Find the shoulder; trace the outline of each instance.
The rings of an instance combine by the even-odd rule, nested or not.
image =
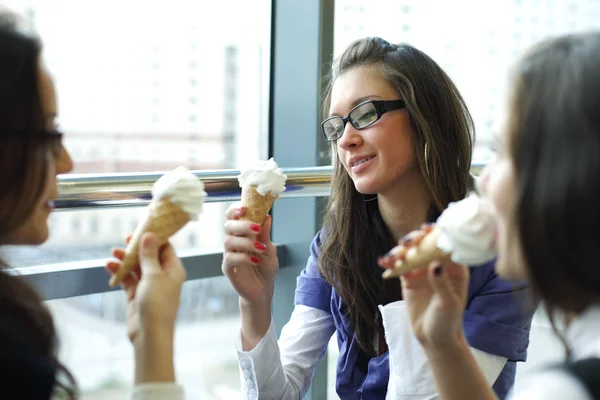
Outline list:
[[[513,400],[560,400],[569,399],[592,400],[582,383],[561,369],[554,369],[525,376],[518,380],[511,394],[508,399]]]

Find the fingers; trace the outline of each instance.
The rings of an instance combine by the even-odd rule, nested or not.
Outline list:
[[[228,235],[243,236],[255,236],[260,234],[263,230],[261,226],[253,222],[249,221],[227,220],[224,226],[225,233]]]
[[[429,265],[428,272],[429,281],[432,288],[439,295],[442,300],[442,304],[451,304],[457,301],[456,293],[444,270],[444,266],[438,262],[434,262]]]
[[[260,263],[260,259],[254,255],[238,252],[225,252],[223,256],[222,272],[228,276],[236,274],[234,270],[241,268],[247,268],[258,265]]]
[[[417,270],[413,270],[406,273],[400,276],[401,283],[403,289],[412,289],[420,286],[424,284],[428,279],[428,271],[425,269],[421,269]]]
[[[128,300],[134,299],[138,282],[141,277],[141,270],[138,265],[125,279],[121,281],[121,285],[126,293]],[[112,277],[112,275],[117,272],[121,264],[117,261],[109,260],[105,267]]]
[[[426,233],[426,234],[430,232],[434,229],[435,225],[436,224],[430,223],[425,223],[421,225],[420,229]]]
[[[114,248],[113,247],[112,252],[113,257],[117,258],[117,259],[122,261],[124,259],[125,255],[125,250],[121,248]]]
[[[246,210],[246,207],[241,205],[242,204],[238,202],[230,205],[226,211],[225,216],[227,220],[236,220],[243,216]]]
[[[261,243],[270,243],[270,239],[272,224],[272,216],[268,215],[270,216],[267,216],[261,228],[261,230],[257,238]]]
[[[224,241],[224,246],[225,252],[234,252],[251,253],[257,255],[262,254],[267,248],[267,244],[257,240],[253,240],[246,237],[242,237],[227,235]]]
[[[396,260],[403,260],[408,250],[408,248],[402,245],[400,245],[391,249],[385,256],[379,257],[377,261],[380,267],[387,269],[392,269],[395,265]]]
[[[143,234],[140,242],[139,251],[139,257],[141,268],[143,274],[160,273],[162,270],[159,260],[159,244],[158,239],[154,233],[149,232]]]
[[[420,230],[413,231],[408,234],[399,240],[399,245],[403,246],[404,247],[413,247],[418,245],[431,229],[430,228],[428,232],[422,229]]]
[[[161,265],[170,263],[178,258],[172,245],[168,242],[160,248],[159,253],[159,257],[160,263]]]

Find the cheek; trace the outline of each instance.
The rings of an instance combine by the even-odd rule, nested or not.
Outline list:
[[[331,150],[335,152],[337,158],[337,162],[339,162],[344,168],[348,173],[349,171],[348,167],[345,162],[346,158],[346,152],[343,148],[338,145],[337,145]]]

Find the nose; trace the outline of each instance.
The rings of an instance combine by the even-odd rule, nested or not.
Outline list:
[[[344,128],[344,132],[341,138],[338,139],[338,146],[344,149],[359,147],[363,144],[363,139],[360,131],[355,128],[350,122],[347,122]]]
[[[74,165],[71,156],[67,150],[63,145],[62,149],[62,153],[60,157],[55,160],[56,174],[63,174],[72,171]]]

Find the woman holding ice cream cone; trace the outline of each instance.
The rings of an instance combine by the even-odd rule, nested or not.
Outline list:
[[[271,316],[271,304],[278,263],[274,247],[269,240],[271,217],[263,224],[242,220],[246,210],[240,203],[228,209],[223,270],[240,296],[241,330],[236,346],[242,371],[245,398],[276,399],[299,399],[308,389],[314,369],[325,353],[330,338],[335,332],[340,350],[336,382],[337,394],[343,399],[432,399],[438,394],[426,357],[410,328],[401,290],[397,282],[383,281],[376,259],[393,247],[404,235],[437,218],[450,202],[457,201],[467,196],[472,146],[472,120],[458,90],[440,67],[426,54],[407,44],[393,45],[379,38],[365,38],[352,44],[333,65],[325,102],[322,132],[332,145],[334,164],[331,195],[323,228],[313,241],[307,266],[298,279],[294,311],[277,342]],[[531,315],[515,297],[524,291],[498,280],[490,263],[473,271],[463,323],[472,352],[484,369],[487,383],[503,398],[514,381],[516,362],[525,359]]]
[[[62,143],[63,134],[59,131],[56,122],[58,112],[54,84],[41,56],[41,41],[24,19],[0,5],[0,166],[0,186],[3,191],[0,203],[0,245],[36,245],[44,243],[49,235],[48,219],[54,208],[53,201],[58,196],[57,175],[67,173],[73,168],[73,163]],[[75,399],[79,397],[76,383],[71,373],[57,358],[58,337],[51,315],[34,289],[21,277],[7,272],[8,266],[0,262],[0,397],[8,399]],[[135,349],[136,362],[134,399],[183,399],[183,390],[174,383],[173,352],[173,331],[181,287],[185,274],[181,263],[169,246],[159,248],[155,235],[146,235],[140,250],[141,266],[137,279],[125,278],[124,285],[127,291],[130,307],[128,318],[130,338]],[[120,263],[112,262],[107,267],[114,273]],[[123,258],[123,251],[115,251],[118,257]]]
[[[600,270],[598,266],[598,244],[600,240],[600,210],[597,203],[600,196],[600,120],[600,32],[557,37],[538,44],[525,53],[514,69],[506,125],[497,138],[498,158],[483,171],[481,191],[493,206],[496,222],[497,274],[507,279],[527,279],[536,298],[542,302],[553,325],[560,321],[567,331],[559,330],[568,348],[569,358],[563,366],[551,365],[521,377],[509,397],[514,400],[600,399]],[[448,400],[477,399],[496,399],[495,394],[487,387],[484,375],[468,350],[466,331],[461,323],[464,307],[468,302],[469,273],[465,266],[454,264],[442,265],[435,261],[427,268],[403,274],[402,283],[412,326],[430,361],[441,397]],[[425,233],[417,232],[414,237],[420,239]]]

